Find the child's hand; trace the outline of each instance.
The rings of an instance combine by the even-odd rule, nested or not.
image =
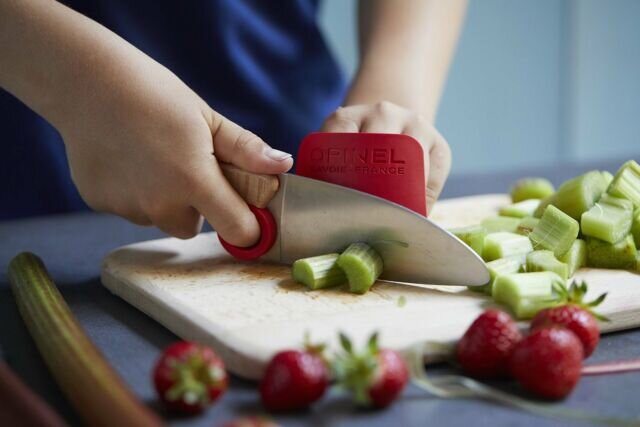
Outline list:
[[[248,246],[256,241],[260,233],[256,219],[247,206],[226,181],[218,165],[219,161],[232,163],[246,170],[261,173],[276,174],[286,172],[292,165],[291,156],[271,148],[259,138],[214,111],[173,74],[157,63],[141,58],[144,65],[137,74],[115,69],[115,74],[126,78],[97,77],[90,82],[94,94],[76,99],[56,121],[66,145],[73,178],[84,200],[94,209],[117,214],[137,224],[155,225],[167,233],[182,238],[192,237],[200,230],[203,216],[227,241],[240,246]]]
[[[160,67],[151,76],[148,70],[136,80],[111,87],[101,96],[83,103],[82,109],[60,128],[66,145],[73,178],[83,198],[94,209],[118,214],[137,224],[153,224],[169,234],[182,238],[192,237],[201,229],[202,215],[229,243],[247,247],[256,241],[260,233],[256,219],[247,206],[226,181],[218,165],[218,161],[229,162],[251,172],[274,174],[286,172],[292,165],[291,156],[272,149],[258,137],[215,112],[171,73]]]
[[[292,156],[272,149],[259,138],[214,111],[170,71],[109,30],[58,2],[46,0],[0,2],[0,86],[8,90],[55,126],[64,139],[73,178],[84,200],[95,209],[118,214],[138,224],[154,224],[167,233],[184,238],[194,236],[200,229],[203,215],[226,241],[239,246],[249,246],[258,239],[260,232],[258,222],[247,206],[222,175],[218,161],[229,162],[249,171],[272,174],[284,173],[292,166]]]
[[[340,108],[331,115],[322,126],[321,131],[326,132],[356,132],[405,134],[413,137],[422,144],[425,155],[426,194],[429,211],[439,196],[450,171],[451,161],[451,151],[445,139],[429,122],[414,112],[389,102],[381,102],[374,104],[356,105]]]

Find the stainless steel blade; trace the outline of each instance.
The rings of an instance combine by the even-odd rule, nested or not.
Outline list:
[[[279,236],[273,247],[263,258],[289,264],[301,258],[332,252],[340,252],[353,242],[366,242],[371,245],[381,254],[384,263],[383,280],[424,284],[451,285],[483,285],[489,281],[488,271],[483,261],[476,253],[454,236],[428,219],[402,206],[371,195],[344,187],[290,174],[280,175],[280,190],[267,206],[278,222]]]

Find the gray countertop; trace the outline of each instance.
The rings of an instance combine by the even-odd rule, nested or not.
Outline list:
[[[150,370],[161,349],[176,339],[173,334],[102,287],[99,280],[101,258],[113,248],[137,241],[164,237],[154,229],[135,226],[113,216],[84,213],[19,220],[0,223],[0,351],[5,360],[29,386],[48,401],[73,424],[79,423],[72,410],[51,378],[21,320],[7,281],[6,268],[11,257],[21,251],[31,251],[42,257],[72,310],[95,343],[140,398],[159,411],[150,382]],[[540,418],[482,401],[437,399],[410,385],[399,402],[384,411],[356,410],[342,394],[334,392],[307,412],[275,416],[276,421],[285,426],[319,425],[416,426],[432,425],[461,426],[537,426],[570,425],[564,422]],[[636,393],[640,388],[640,372],[617,375],[584,378],[571,396],[560,405],[599,414],[623,417],[640,417],[640,402]],[[456,177],[449,180],[444,197],[506,191],[517,177],[528,175],[546,175],[556,183],[592,167],[615,171],[621,160],[579,167],[568,165],[506,173]],[[262,414],[255,385],[233,377],[230,389],[219,403],[201,416],[193,418],[167,418],[173,426],[214,426],[240,415]],[[628,331],[605,336],[590,362],[627,358],[640,355],[640,331]],[[446,367],[431,368],[437,372],[447,371]]]

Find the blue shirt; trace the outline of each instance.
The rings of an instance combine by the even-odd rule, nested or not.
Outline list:
[[[64,4],[101,23],[171,70],[217,111],[260,136],[272,146],[295,154],[298,144],[305,134],[317,130],[326,116],[339,105],[344,93],[345,82],[323,39],[316,23],[318,0],[191,0],[187,1],[155,0],[66,0]],[[0,219],[5,219],[86,209],[71,180],[62,141],[55,129],[9,94],[0,89],[0,177]]]

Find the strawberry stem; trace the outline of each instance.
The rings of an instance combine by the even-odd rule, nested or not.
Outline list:
[[[376,332],[369,338],[365,351],[355,352],[352,344],[349,338],[344,334],[340,332],[340,339],[344,352],[336,356],[332,365],[333,375],[339,387],[351,392],[356,403],[363,406],[369,405],[370,401],[369,390],[375,378],[378,368],[378,361],[377,356],[379,352],[378,345],[378,335]]]
[[[186,360],[171,359],[168,362],[173,370],[174,381],[174,385],[166,391],[165,397],[170,401],[175,401],[182,400],[189,405],[196,404],[203,407],[206,406],[209,400],[208,388],[217,386],[225,374],[219,368],[209,367],[201,355],[195,352],[188,356]]]
[[[353,349],[352,344],[349,338],[344,333],[340,332],[339,337],[341,345],[344,350],[347,354],[351,354],[353,353]]]
[[[379,352],[378,339],[378,333],[377,331],[373,333],[368,341],[367,345],[367,349],[370,354],[376,354]]]
[[[561,286],[553,288],[559,296],[559,303],[564,304],[573,304],[578,306],[589,312],[599,321],[608,322],[610,319],[592,310],[599,305],[605,300],[607,293],[603,293],[594,300],[590,302],[583,301],[588,289],[587,283],[583,281],[580,283],[573,281],[568,289],[565,289]]]

